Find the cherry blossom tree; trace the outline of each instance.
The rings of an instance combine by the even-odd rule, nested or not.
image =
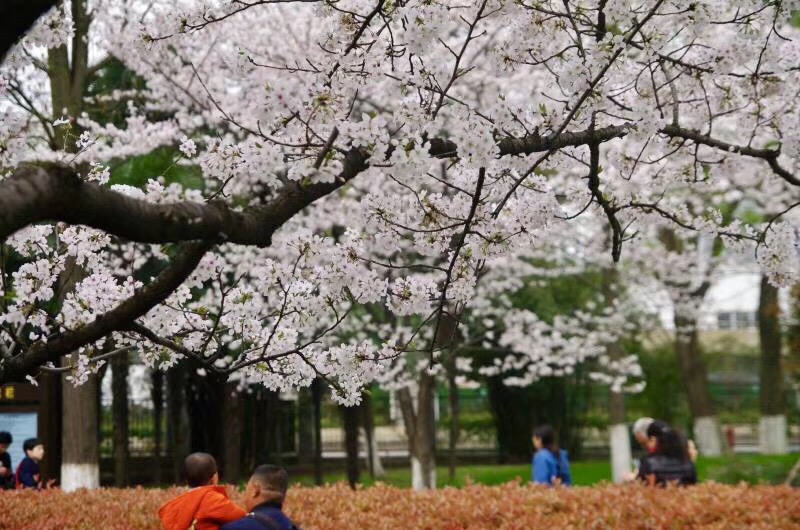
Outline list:
[[[325,378],[343,403],[357,403],[362,385],[387,372],[413,348],[430,371],[463,313],[484,303],[477,280],[486,262],[510,261],[520,248],[537,248],[565,223],[603,222],[615,264],[656,225],[736,242],[757,255],[772,283],[786,285],[798,280],[797,238],[792,210],[754,227],[722,220],[718,206],[686,208],[685,197],[710,185],[728,187],[740,167],[754,168],[791,194],[797,194],[800,114],[798,110],[798,30],[788,23],[798,1],[509,2],[484,0],[470,2],[218,0],[210,2],[97,0],[65,3],[42,16],[5,58],[0,89],[7,95],[22,87],[30,100],[3,103],[0,158],[0,237],[4,246],[0,316],[0,382],[29,377],[65,362],[75,384],[120,350],[133,350],[151,367],[166,368],[185,358],[236,380],[281,389],[307,386],[315,377]],[[42,85],[41,62],[58,47],[85,50],[87,70],[113,54],[146,82],[129,105],[124,125],[100,123],[63,101],[81,87],[65,77],[52,94]],[[154,177],[141,187],[110,184],[110,165],[167,144],[180,149],[174,163],[198,165],[203,183],[193,188]],[[409,323],[410,334],[386,336],[384,341],[342,339],[335,331],[368,306],[376,304]],[[584,337],[595,332],[579,317],[562,321],[570,337]],[[25,16],[8,25],[18,36],[46,2],[30,2]],[[70,284],[59,280],[70,267],[80,267],[81,277]],[[73,40],[76,30],[91,22],[90,37]],[[532,316],[507,314],[505,320],[530,324]],[[565,351],[551,361],[568,367],[572,353]]]

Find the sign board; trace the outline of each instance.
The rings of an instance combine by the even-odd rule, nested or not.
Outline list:
[[[0,409],[5,407],[26,404],[35,404],[39,402],[40,398],[39,389],[31,384],[19,383],[13,383],[0,386]]]
[[[13,442],[9,448],[9,452],[14,470],[25,455],[22,446],[25,439],[37,437],[38,425],[38,413],[40,397],[40,391],[38,387],[25,383],[11,383],[4,385],[0,385],[0,431],[7,431],[11,433]]]
[[[14,471],[25,455],[22,446],[25,439],[37,437],[37,412],[4,412],[0,407],[0,431],[9,431],[14,439],[8,451],[11,457]]]

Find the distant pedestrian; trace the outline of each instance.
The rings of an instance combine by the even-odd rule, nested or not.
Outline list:
[[[555,437],[555,433],[552,427],[548,425],[542,425],[533,430],[533,443],[536,450],[532,464],[532,481],[537,484],[572,486],[572,479],[567,451],[558,448]]]
[[[13,443],[13,439],[10,433],[6,431],[0,431],[0,490],[6,489],[10,489],[14,487],[14,475],[11,457],[8,451],[9,446]]]
[[[647,443],[649,454],[641,461],[638,472],[638,478],[649,485],[664,485],[668,484],[689,485],[697,483],[697,476],[695,467],[690,457],[685,439],[667,423],[662,421],[654,421],[647,429],[648,439]]]

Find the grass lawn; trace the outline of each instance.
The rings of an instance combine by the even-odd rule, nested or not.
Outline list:
[[[731,457],[700,458],[697,465],[699,480],[704,481],[712,480],[723,483],[735,484],[743,481],[750,483],[782,483],[799,456],[795,454],[788,455],[738,455]],[[449,486],[461,487],[469,481],[482,484],[493,485],[515,480],[519,477],[523,481],[530,480],[531,473],[530,466],[525,464],[515,465],[479,465],[458,467],[454,482],[448,481],[448,468],[442,467],[437,468],[437,483],[438,487]],[[576,485],[587,486],[611,480],[610,461],[576,461],[571,464],[573,479]],[[411,482],[410,468],[388,468],[382,482],[399,487],[410,487]],[[291,482],[306,485],[313,485],[313,475],[296,475],[291,477]],[[346,480],[344,472],[325,473],[325,483],[331,483]],[[362,472],[361,483],[368,486],[374,483],[367,473]]]

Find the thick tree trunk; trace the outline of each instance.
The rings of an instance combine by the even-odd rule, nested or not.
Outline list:
[[[162,443],[163,433],[162,433],[164,397],[163,388],[163,372],[158,369],[154,369],[151,374],[152,385],[151,390],[151,396],[153,404],[153,478],[156,485],[160,485],[162,481],[162,466],[163,462],[162,455]]]
[[[760,412],[759,439],[760,451],[765,454],[785,454],[788,450],[787,428],[785,411],[786,409],[781,359],[782,339],[780,325],[779,293],[777,288],[770,284],[766,276],[762,276],[758,316],[761,354],[760,361]]]
[[[114,477],[114,486],[119,487],[127,487],[130,479],[129,426],[128,389],[129,355],[125,352],[114,357],[111,362],[112,376],[112,401]]]
[[[314,428],[314,470],[315,484],[319,486],[323,484],[322,453],[322,439],[321,416],[322,392],[322,386],[321,381],[317,378],[312,383],[311,388],[311,392],[313,404]]]
[[[701,454],[708,456],[718,456],[727,450],[718,419],[715,413],[713,402],[709,389],[707,372],[698,341],[697,323],[695,319],[684,316],[676,312],[675,316],[676,336],[675,346],[680,368],[681,376],[687,395],[690,411],[693,417],[695,441]]]
[[[62,378],[60,374],[50,373],[43,373],[39,380],[42,398],[38,410],[38,436],[43,443],[47,454],[41,464],[42,476],[48,479],[56,479],[60,482],[60,474],[62,458],[62,435],[63,419]]]
[[[340,407],[343,416],[345,436],[346,470],[348,481],[351,488],[355,489],[360,477],[359,460],[358,450],[359,450],[358,438],[359,422],[359,407],[355,406],[349,407]]]
[[[235,383],[227,383],[225,387],[224,401],[225,405],[223,419],[223,440],[224,452],[222,461],[223,465],[223,477],[226,482],[237,484],[241,478],[243,408],[240,394]]]
[[[70,492],[82,488],[92,489],[100,487],[98,430],[99,424],[98,420],[99,416],[96,396],[98,388],[97,378],[93,374],[85,383],[77,387],[66,381],[62,384],[63,410],[61,484],[63,491]]]
[[[167,373],[167,389],[168,401],[167,405],[168,423],[168,445],[172,466],[172,482],[179,485],[182,481],[184,459],[188,455],[190,447],[188,410],[187,409],[186,382],[185,369],[179,365],[172,368]]]

